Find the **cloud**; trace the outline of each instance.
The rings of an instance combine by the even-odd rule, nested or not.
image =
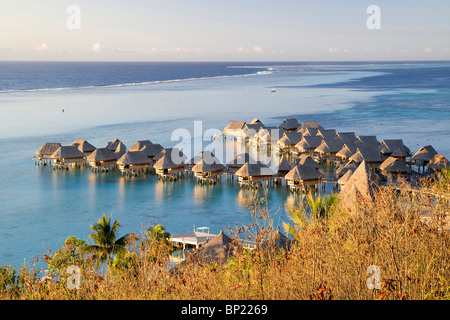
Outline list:
[[[35,50],[38,51],[47,51],[48,49],[48,47],[46,43],[42,43],[41,45],[36,47]]]
[[[330,53],[334,53],[338,52],[339,48],[336,46],[333,47],[328,49],[328,50]]]
[[[91,52],[92,51],[96,53],[99,53],[101,50],[101,46],[99,42],[98,42],[94,44],[93,44],[91,48]]]
[[[433,51],[432,48],[428,47],[427,48],[426,47],[424,51],[427,53],[431,53]]]
[[[259,46],[254,46],[253,51],[256,52],[261,52],[264,50]]]

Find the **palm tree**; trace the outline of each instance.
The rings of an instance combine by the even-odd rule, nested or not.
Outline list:
[[[159,241],[166,240],[170,238],[170,233],[169,233],[165,231],[165,227],[159,224],[153,227],[148,227],[145,234],[149,239]]]
[[[141,242],[141,249],[147,254],[153,258],[164,252],[169,254],[172,252],[171,248],[171,244],[169,240],[171,234],[165,231],[165,227],[159,224],[157,225],[148,227]]]
[[[296,230],[295,226],[298,228],[304,228],[308,222],[308,211],[309,211],[313,221],[317,222],[322,221],[326,221],[331,215],[333,206],[337,203],[338,199],[337,194],[331,194],[324,198],[319,195],[315,199],[312,194],[309,194],[307,200],[308,208],[294,209],[293,207],[291,211],[288,215],[290,219],[293,223],[293,226],[285,222],[283,223],[285,230],[295,237],[296,235]]]
[[[111,255],[121,251],[125,251],[125,246],[128,238],[128,234],[125,235],[118,239],[117,238],[117,229],[121,226],[118,220],[116,220],[111,224],[111,215],[108,220],[107,215],[103,214],[96,224],[91,225],[91,233],[88,237],[93,240],[95,244],[88,247],[97,254],[99,259],[98,264],[106,261],[109,267],[111,263]]]

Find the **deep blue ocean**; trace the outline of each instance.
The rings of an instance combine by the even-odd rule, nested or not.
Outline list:
[[[354,131],[356,135],[376,135],[379,140],[401,138],[414,153],[422,146],[430,144],[440,153],[450,158],[450,62],[419,62],[187,62],[181,63],[113,62],[0,62],[0,174],[0,265],[29,263],[49,248],[52,252],[58,249],[70,234],[86,240],[90,231],[89,227],[104,213],[121,221],[123,233],[132,232],[138,233],[151,224],[162,223],[171,234],[192,230],[194,226],[209,226],[213,233],[251,222],[250,213],[241,202],[250,193],[223,179],[219,185],[202,186],[189,179],[169,183],[158,181],[155,176],[123,177],[118,173],[94,174],[88,169],[62,172],[34,165],[33,158],[37,149],[45,142],[58,142],[68,146],[76,139],[85,139],[98,148],[118,137],[128,148],[138,140],[148,139],[165,147],[182,146],[191,157],[206,146],[220,148],[210,142],[210,135],[223,129],[230,120],[251,120],[258,117],[265,125],[279,125],[285,117],[295,117],[300,121],[318,120],[322,126],[343,132]],[[275,226],[288,219],[286,213],[302,199],[300,195],[292,195],[286,187],[269,188],[267,197]],[[201,145],[196,144],[194,139],[200,137]],[[224,150],[214,149],[217,155]]]

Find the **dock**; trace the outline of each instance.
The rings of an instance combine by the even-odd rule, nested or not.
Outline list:
[[[218,235],[209,233],[209,227],[200,227],[191,232],[185,232],[170,236],[170,240],[175,244],[182,244],[185,251],[186,245],[195,246],[198,250],[199,246],[200,246],[205,244],[212,239]]]

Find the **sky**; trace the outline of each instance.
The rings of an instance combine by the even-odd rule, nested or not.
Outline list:
[[[409,1],[397,0],[280,0],[274,1],[258,0],[228,0],[224,1],[206,0],[107,0],[4,0],[0,12],[0,60],[91,61],[329,61],[388,60],[450,60],[450,0]],[[380,11],[367,10],[374,4]]]

